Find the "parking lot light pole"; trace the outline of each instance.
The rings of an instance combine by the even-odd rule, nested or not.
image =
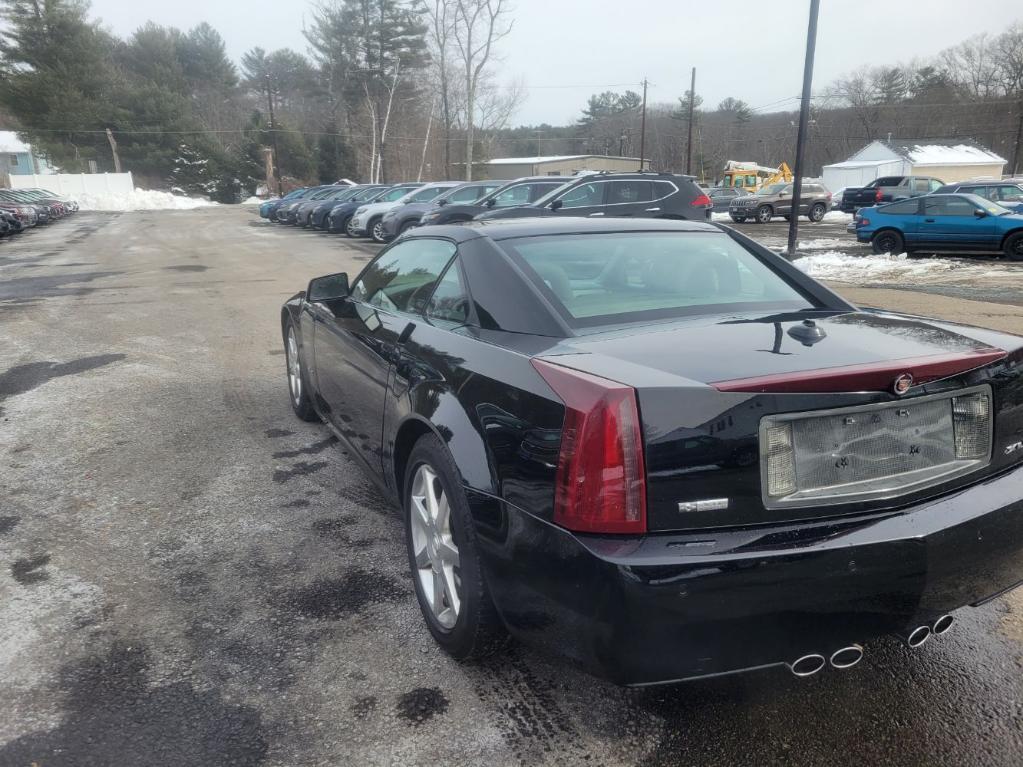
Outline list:
[[[691,76],[691,86],[689,94],[688,125],[688,131],[686,157],[686,175],[691,175],[692,146],[694,113],[695,107],[695,90],[696,70],[693,66]]]
[[[796,255],[796,249],[798,233],[798,217],[801,195],[805,142],[810,103],[818,17],[820,0],[811,0],[804,68],[801,104],[797,135],[794,168],[793,190],[786,256],[791,259]]]
[[[639,169],[642,173],[644,169],[645,151],[645,137],[646,123],[647,101],[647,92],[648,82],[646,77],[642,83],[643,87],[642,108],[641,126],[640,149]]]

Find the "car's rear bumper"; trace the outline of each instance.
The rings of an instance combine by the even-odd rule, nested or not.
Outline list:
[[[879,518],[842,520],[719,532],[708,531],[616,538],[575,535],[520,511],[508,511],[500,539],[483,539],[488,579],[497,607],[512,632],[522,639],[575,659],[590,671],[625,685],[655,684],[788,663],[810,652],[827,656],[842,646],[921,624],[960,607],[978,604],[1023,581],[1023,467],[948,496]]]

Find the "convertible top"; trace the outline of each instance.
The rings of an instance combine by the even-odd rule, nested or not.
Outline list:
[[[551,216],[546,217],[483,220],[469,222],[463,225],[438,225],[411,230],[404,238],[441,237],[460,242],[483,237],[496,241],[521,237],[574,234],[631,232],[720,232],[721,228],[709,223],[685,220],[612,218],[602,219]]]

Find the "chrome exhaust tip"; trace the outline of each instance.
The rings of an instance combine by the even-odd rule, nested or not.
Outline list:
[[[822,670],[826,666],[827,661],[822,655],[813,653],[803,656],[794,661],[788,665],[789,669],[795,676],[803,678],[811,676]]]
[[[830,658],[830,663],[833,668],[841,670],[851,668],[856,665],[862,660],[864,653],[863,647],[857,644],[854,644],[835,651]]]
[[[939,636],[947,632],[952,628],[956,621],[956,619],[951,614],[945,614],[936,619],[931,626],[931,633],[935,636]]]
[[[931,628],[927,625],[922,625],[910,630],[900,632],[898,635],[909,648],[915,649],[920,647],[927,642],[931,635]]]

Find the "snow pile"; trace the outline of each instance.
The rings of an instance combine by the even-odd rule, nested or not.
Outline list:
[[[243,201],[242,205],[257,205],[261,204],[264,200],[257,196],[252,196]]]
[[[799,241],[797,247],[797,251],[820,250],[831,250],[845,247],[851,243],[847,240],[836,238],[818,238],[804,241]]]
[[[813,278],[853,282],[881,282],[919,278],[926,276],[933,276],[939,272],[946,272],[966,267],[962,262],[945,259],[910,259],[905,253],[894,255],[890,254],[859,256],[831,251],[797,258],[793,264]]]
[[[176,195],[163,191],[137,189],[130,193],[83,193],[75,197],[83,211],[98,211],[111,212],[153,210],[185,210],[216,205],[217,204],[204,199]]]

